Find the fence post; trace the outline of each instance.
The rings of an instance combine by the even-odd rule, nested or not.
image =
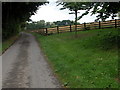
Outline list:
[[[70,32],[72,32],[71,25],[70,26]]]
[[[117,20],[115,18],[115,28],[117,28]]]
[[[48,31],[46,27],[46,36],[48,33]]]
[[[99,20],[99,29],[101,29],[101,22]]]
[[[84,28],[86,31],[86,23],[84,21]]]
[[[59,27],[57,25],[57,32],[59,35]]]

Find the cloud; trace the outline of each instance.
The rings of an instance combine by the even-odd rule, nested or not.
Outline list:
[[[67,10],[69,9],[61,10],[59,9],[63,6],[55,6],[58,4],[54,3],[58,0],[47,0],[51,2],[50,3],[46,5],[40,6],[40,7],[36,14],[32,16],[31,17],[32,20],[34,21],[45,20],[47,22],[59,21],[66,20],[74,20],[75,19],[75,15],[73,14],[68,14],[72,11]],[[89,14],[83,17],[83,18],[78,21],[78,22],[82,23],[87,22],[94,22],[95,18],[96,20],[96,15],[92,15],[91,17],[91,14]],[[79,10],[80,13],[77,15],[79,16],[85,11],[83,10]],[[108,20],[112,19],[110,18],[108,19],[106,20]]]
[[[59,21],[66,19],[66,20],[69,19],[75,19],[71,17],[74,17],[74,15],[69,15],[69,13],[70,11],[66,9],[64,10],[59,10],[61,6],[55,6],[57,5],[53,2],[52,2],[48,4],[40,7],[36,14],[31,17],[31,18],[33,21],[37,21],[41,20],[50,21],[51,22],[61,20]]]
[[[59,5],[61,6],[55,6],[58,4],[54,3],[57,1],[55,0],[51,1],[53,0],[48,0],[51,2],[49,4],[41,6],[40,7],[36,14],[32,16],[31,17],[32,20],[34,21],[45,20],[46,22],[50,21],[49,22],[57,21],[68,20],[74,20],[75,19],[75,15],[73,14],[68,14],[72,11],[67,10],[69,9],[61,10],[59,9],[63,6]],[[95,15],[91,17],[90,15],[88,15],[84,16],[81,20],[77,21],[81,23],[86,22],[93,22],[95,19]],[[77,15],[80,16],[84,11],[83,10],[81,11],[80,9],[80,14]]]

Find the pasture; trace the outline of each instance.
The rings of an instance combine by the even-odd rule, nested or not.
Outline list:
[[[118,33],[118,29],[114,28],[109,28],[111,29],[99,29],[86,31],[82,31],[78,32],[77,37],[78,38],[74,37],[74,32],[63,33],[46,36],[43,36],[37,33],[32,33],[36,38],[38,42],[43,50],[45,56],[48,60],[48,61],[51,65],[55,74],[56,74],[58,78],[61,82],[64,87],[71,88],[117,88],[119,79],[118,78],[118,43],[117,45],[118,39],[117,40]]]

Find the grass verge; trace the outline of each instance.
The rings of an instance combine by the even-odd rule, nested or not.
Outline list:
[[[68,33],[55,34],[53,35],[47,36],[43,36],[39,34],[35,33],[33,33],[34,37],[35,35],[37,39],[45,54],[48,58],[54,68],[54,72],[57,74],[59,79],[65,87],[72,88],[118,88],[119,83],[118,82],[118,52],[117,41],[118,29],[113,28],[111,29],[103,29],[84,31],[78,32],[78,35],[76,39],[74,36],[74,32]]]
[[[6,52],[4,51],[6,50],[18,39],[19,35],[16,35],[12,37],[1,43],[3,44],[0,44],[0,53]]]

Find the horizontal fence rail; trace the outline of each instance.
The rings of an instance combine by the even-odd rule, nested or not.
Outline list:
[[[111,20],[100,22],[101,21],[97,22],[85,23],[77,25],[77,31],[81,31],[90,30],[97,29],[112,28],[116,28],[120,27],[120,19],[114,19],[116,20]],[[70,32],[74,32],[75,30],[75,25],[70,25],[68,26],[59,26],[52,28],[45,28],[31,31],[31,32],[35,32],[39,33],[43,35],[46,35],[58,33],[59,35],[59,33]]]

